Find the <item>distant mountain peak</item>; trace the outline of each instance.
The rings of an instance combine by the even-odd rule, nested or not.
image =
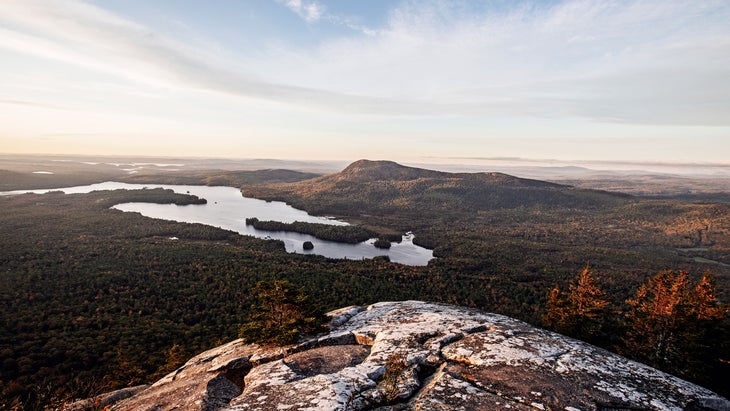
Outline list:
[[[352,163],[343,171],[351,169],[363,169],[383,167],[405,167],[393,161],[387,160],[375,160],[361,159]]]
[[[447,173],[405,166],[395,162],[386,160],[370,160],[362,159],[352,163],[338,174],[341,178],[361,180],[410,180],[420,178],[427,178],[440,177]]]
[[[437,213],[471,212],[475,210],[504,209],[524,207],[571,208],[602,207],[615,205],[626,201],[626,196],[596,191],[575,189],[569,186],[538,180],[520,178],[498,172],[452,173],[405,166],[392,161],[375,161],[362,159],[350,164],[343,171],[299,182],[286,184],[247,187],[249,195],[264,199],[286,201],[316,214],[333,215],[359,215],[363,214],[379,215],[404,212]]]

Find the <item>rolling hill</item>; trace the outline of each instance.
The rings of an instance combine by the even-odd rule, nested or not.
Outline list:
[[[283,200],[317,214],[333,214],[347,216],[357,216],[363,214],[383,214],[398,213],[417,214],[467,212],[475,212],[483,210],[525,208],[593,208],[620,205],[632,200],[630,196],[593,190],[579,189],[564,185],[536,180],[519,178],[500,173],[450,173],[404,166],[390,161],[358,160],[340,172],[298,182],[245,186],[244,195],[271,200]]]
[[[336,216],[378,231],[415,232],[417,244],[433,249],[438,259],[431,263],[437,266],[458,265],[462,273],[474,271],[484,275],[505,275],[519,281],[540,281],[566,269],[575,272],[587,264],[609,271],[612,279],[622,278],[635,285],[649,274],[669,267],[699,273],[709,269],[716,275],[723,294],[728,290],[730,259],[730,207],[726,204],[654,200],[617,193],[587,189],[496,173],[452,173],[409,167],[389,161],[358,160],[339,172],[297,182],[245,185],[242,194],[262,199],[283,201],[315,214]],[[617,281],[613,286],[623,288],[625,282]]]

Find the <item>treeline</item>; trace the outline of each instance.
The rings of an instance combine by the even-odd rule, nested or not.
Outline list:
[[[101,203],[108,206],[119,204],[119,201],[130,202],[143,202],[161,204],[192,205],[195,204],[199,205],[207,204],[207,200],[190,194],[185,194],[175,193],[172,189],[156,188],[144,188],[131,190],[122,189],[109,192],[113,194],[108,198],[102,199]]]
[[[160,174],[153,171],[121,176],[115,181],[122,181],[132,183],[144,183],[190,185],[224,186],[235,187],[241,187],[245,185],[261,183],[292,182],[310,179],[319,176],[318,174],[281,169],[266,169],[264,170],[190,170],[173,173]]]
[[[387,236],[360,226],[352,225],[333,225],[327,224],[296,221],[292,223],[287,223],[275,221],[262,221],[256,218],[245,218],[246,225],[252,225],[256,230],[271,231],[287,231],[310,235],[322,240],[333,241],[354,244],[366,241],[371,238],[377,237],[383,241],[387,241],[389,246],[391,241],[401,241],[401,235],[394,236],[394,235]],[[381,241],[380,245],[383,246]]]
[[[730,351],[727,316],[730,305],[718,303],[714,277],[708,271],[693,284],[687,272],[665,270],[651,277],[635,291],[632,297],[620,303],[611,300],[598,284],[590,269],[586,266],[565,291],[556,286],[549,292],[545,312],[542,318],[544,326],[564,334],[608,348],[628,357],[722,392],[728,387],[723,386],[729,371]]]
[[[667,229],[680,226],[670,221],[697,212],[700,217],[718,212],[710,237],[717,245],[703,253],[708,258],[727,263],[724,208],[708,205],[686,209],[668,203],[664,211],[631,205],[595,216],[573,211],[501,210],[476,214],[429,214],[425,211],[409,220],[403,215],[379,216],[378,225],[400,229],[414,228],[418,237],[437,245],[439,257],[425,267],[404,266],[379,259],[356,261],[286,253],[282,242],[266,241],[207,226],[158,220],[110,209],[109,205],[135,200],[133,192],[107,191],[84,194],[55,194],[0,197],[0,303],[4,308],[0,313],[0,409],[11,409],[21,403],[29,409],[53,396],[82,396],[101,386],[108,390],[142,382],[151,382],[187,353],[193,355],[236,337],[238,327],[246,320],[252,300],[251,291],[259,281],[288,280],[304,289],[323,310],[387,300],[419,299],[475,307],[539,324],[550,288],[565,283],[589,261],[606,275],[601,285],[612,305],[627,313],[626,302],[649,276],[669,267],[697,273],[697,265],[674,249],[658,247],[656,241],[679,237],[683,231],[666,235]],[[727,267],[714,265],[720,299],[728,284]],[[727,328],[720,324],[716,332],[730,342]],[[727,387],[709,386],[728,396]],[[691,380],[708,385],[703,379],[689,376]],[[619,342],[608,338],[610,348]]]

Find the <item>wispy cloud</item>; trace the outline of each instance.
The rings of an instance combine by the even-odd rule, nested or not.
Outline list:
[[[277,0],[278,3],[282,4],[308,22],[315,22],[320,20],[325,10],[325,6],[316,1],[310,0]]]
[[[119,17],[95,6],[74,0],[63,0],[52,2],[30,0],[8,1],[0,2],[0,24],[8,28],[0,28],[0,48],[53,60],[159,87],[182,87],[212,91],[322,109],[355,112],[402,112],[401,108],[409,110],[403,103],[365,96],[355,96],[333,91],[319,90],[295,84],[274,83],[261,80],[257,74],[240,69],[230,62],[217,61],[205,52],[180,43],[146,27]],[[303,6],[313,14],[313,7]]]
[[[356,22],[350,17],[334,14],[328,11],[326,5],[314,0],[275,0],[276,2],[285,6],[308,23],[313,23],[324,22],[335,25],[346,27],[354,31],[370,36],[377,34],[377,30]]]
[[[577,117],[600,121],[647,124],[730,125],[730,118],[722,114],[730,110],[730,83],[721,79],[730,77],[730,6],[727,2],[654,1],[620,2],[575,0],[556,3],[524,3],[502,10],[479,10],[460,2],[422,1],[406,2],[392,12],[387,26],[378,30],[374,38],[341,38],[325,43],[317,50],[297,54],[296,70],[280,75],[307,86],[410,101],[417,105],[420,101],[436,102],[463,114],[482,114],[549,117]]]
[[[151,85],[163,87],[184,87],[337,112],[402,116],[460,115],[464,116],[571,117],[600,121],[647,124],[730,125],[730,27],[730,5],[724,1],[646,0],[633,2],[588,0],[572,0],[556,3],[520,3],[501,10],[469,7],[469,3],[424,0],[405,2],[393,9],[385,26],[368,30],[329,13],[322,3],[312,0],[277,0],[308,22],[335,22],[368,32],[369,36],[355,35],[329,39],[309,49],[285,48],[265,50],[258,60],[226,61],[212,55],[205,48],[186,44],[93,5],[74,0],[7,0],[0,2],[0,47]]]
[[[257,79],[255,75],[242,70],[229,69],[225,64],[202,51],[177,42],[139,24],[123,19],[95,6],[72,0],[48,2],[30,0],[12,1],[0,2],[0,24],[5,23],[7,28],[0,28],[0,47],[14,51],[58,61],[152,85],[165,87],[180,86],[236,94],[242,96],[286,101],[288,97],[297,100],[303,96],[309,98],[314,91],[301,87],[271,84]]]

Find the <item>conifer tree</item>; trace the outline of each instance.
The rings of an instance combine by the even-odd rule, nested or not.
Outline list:
[[[117,355],[113,366],[109,376],[112,386],[119,387],[129,387],[141,384],[144,380],[145,373],[136,363],[129,359],[126,351],[121,346],[117,348]]]
[[[553,330],[561,332],[565,328],[564,325],[568,316],[568,299],[558,286],[555,286],[548,294],[545,313],[543,314],[542,319],[543,326]]]
[[[700,321],[713,321],[723,318],[727,312],[727,308],[719,304],[715,292],[716,287],[714,278],[709,272],[705,272],[693,291],[692,300],[693,300],[692,309],[692,314]]]
[[[568,292],[563,292],[557,287],[551,290],[548,296],[545,313],[543,317],[543,325],[556,331],[573,337],[588,340],[599,338],[609,313],[609,302],[605,297],[605,293],[598,286],[590,268],[586,266],[570,285]]]
[[[184,364],[188,359],[189,357],[184,348],[178,344],[174,344],[165,354],[165,363],[156,370],[149,379],[155,381],[174,371]]]
[[[323,330],[326,317],[319,307],[312,303],[304,291],[287,280],[276,280],[270,282],[263,281],[258,283],[254,290],[258,303],[253,305],[247,322],[241,325],[239,329],[239,336],[249,343],[275,344],[282,345],[294,343],[301,334],[316,333]]]
[[[726,317],[729,309],[728,304],[721,304],[717,299],[715,289],[715,280],[709,272],[705,272],[695,287],[691,291],[691,314],[690,325],[686,331],[688,350],[692,355],[687,358],[687,369],[682,371],[683,376],[713,384],[725,378],[730,372],[730,341],[728,341],[728,334]]]
[[[695,287],[691,287],[687,272],[674,272],[670,270],[661,272],[650,279],[640,287],[635,296],[626,302],[632,307],[626,315],[628,329],[622,340],[623,346],[618,348],[621,353],[666,371],[682,375],[694,374],[701,362],[705,362],[712,351],[711,334],[713,329],[726,315],[727,307],[720,305],[716,299],[714,281],[709,273],[705,274]]]

